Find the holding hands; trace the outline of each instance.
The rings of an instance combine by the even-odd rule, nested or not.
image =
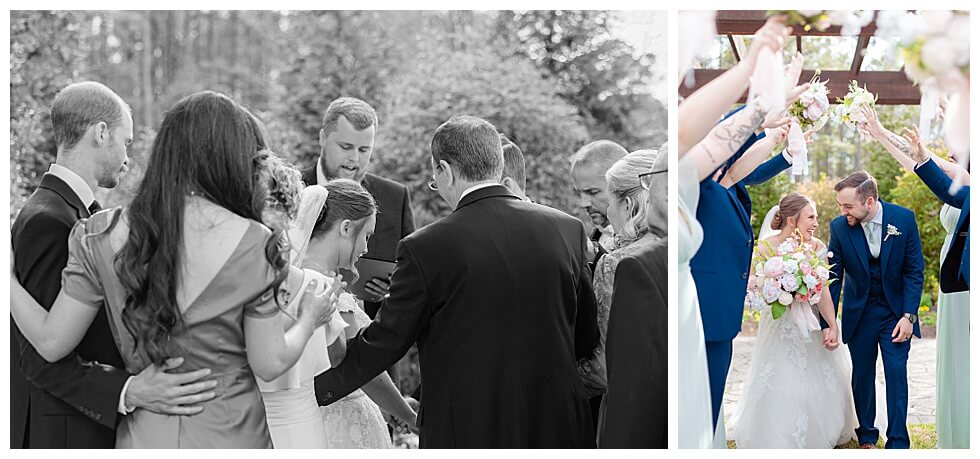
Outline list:
[[[836,350],[839,346],[838,330],[836,326],[822,329],[823,337],[823,345],[827,350],[832,351]]]

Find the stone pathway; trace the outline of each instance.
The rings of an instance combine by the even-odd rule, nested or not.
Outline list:
[[[909,401],[908,424],[924,423],[934,424],[936,411],[935,371],[936,361],[936,339],[913,339],[909,359]],[[740,396],[748,370],[755,340],[754,336],[739,336],[734,340],[733,358],[723,403],[726,420],[733,414]],[[884,376],[882,364],[879,356],[877,378],[884,385]],[[731,438],[732,432],[728,425],[727,437]]]

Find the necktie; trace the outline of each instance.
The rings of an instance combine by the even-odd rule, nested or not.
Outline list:
[[[87,208],[90,214],[90,216],[102,210],[102,208],[99,202],[97,201],[93,201],[91,205]]]
[[[870,222],[863,226],[864,228],[868,243],[870,252],[873,258],[878,258],[880,253],[879,231],[877,229],[877,224],[874,222]]]

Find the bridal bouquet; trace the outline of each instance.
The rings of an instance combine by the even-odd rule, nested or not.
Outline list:
[[[779,320],[789,309],[794,316],[793,319],[804,331],[821,329],[809,306],[817,304],[829,283],[830,275],[829,266],[811,245],[802,242],[802,234],[797,230],[796,234],[774,248],[768,241],[760,242],[772,256],[764,256],[757,250],[753,260],[755,268],[754,276],[750,281],[745,303],[753,310],[761,311],[767,306],[771,307],[773,319]],[[792,308],[793,304],[806,307]]]
[[[812,29],[823,31],[834,25],[841,26],[841,36],[857,36],[863,27],[871,23],[874,17],[874,10],[769,10],[768,15],[782,14],[787,15],[787,25],[801,25],[806,32]]]
[[[810,88],[802,94],[800,98],[790,106],[788,110],[790,115],[792,115],[802,129],[809,130],[809,129],[818,130],[824,126],[830,114],[830,105],[828,97],[829,91],[826,85],[827,81],[819,81],[820,70],[817,69],[810,81]]]
[[[964,77],[969,79],[970,51],[970,12],[943,10],[911,12],[897,10],[895,11],[882,11],[877,20],[877,36],[888,38],[898,37],[897,48],[905,63],[904,68],[908,77],[920,85],[926,83],[933,79],[938,79],[942,84],[949,80],[960,80]]]
[[[835,113],[838,121],[854,129],[859,124],[869,122],[860,112],[860,108],[864,106],[873,107],[878,97],[865,88],[858,86],[857,81],[852,80],[849,85],[849,91],[843,99],[837,98],[838,105]]]

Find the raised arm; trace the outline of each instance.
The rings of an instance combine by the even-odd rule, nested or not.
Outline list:
[[[754,172],[761,168],[762,162],[772,154],[773,150],[784,143],[788,134],[789,128],[788,123],[777,128],[770,130],[765,137],[755,142],[728,170],[718,183],[727,188],[744,179]],[[779,160],[786,164],[778,164],[771,168],[782,171],[790,164],[780,156]],[[766,180],[772,177],[767,177]]]
[[[252,305],[246,306],[244,324],[247,359],[256,376],[265,381],[270,381],[282,375],[296,363],[313,333],[314,329],[327,323],[334,310],[338,294],[343,285],[339,277],[335,276],[329,287],[320,296],[314,293],[315,285],[310,285],[305,292],[294,292],[302,296],[299,315],[287,328],[284,321],[292,320],[280,312],[271,291],[268,291]],[[290,278],[303,277],[300,269],[290,266]]]
[[[745,59],[689,96],[679,107],[679,124],[678,129],[679,157],[683,157],[711,131],[717,122],[741,96],[747,88],[759,52],[766,47],[778,52],[782,49],[785,38],[788,34],[788,28],[784,25],[785,17],[771,17],[764,26],[757,31]]]

